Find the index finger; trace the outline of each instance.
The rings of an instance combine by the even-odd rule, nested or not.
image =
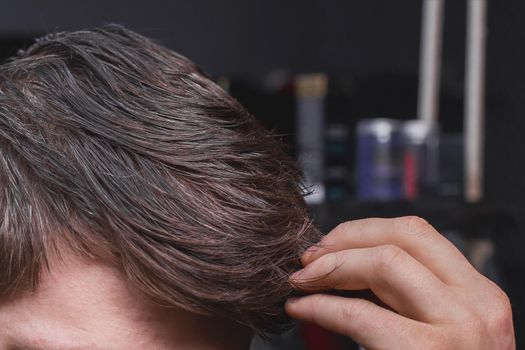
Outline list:
[[[314,323],[324,328],[346,336],[350,337],[360,344],[370,349],[417,349],[428,340],[426,338],[430,325],[407,318],[381,307],[367,300],[341,297],[321,294],[315,294],[287,301],[285,307],[287,313],[293,318],[304,321]]]
[[[445,283],[451,285],[464,285],[466,281],[475,278],[478,274],[462,253],[450,242],[438,232],[426,221],[417,217],[402,217],[391,219],[372,218],[346,222],[339,225],[329,233],[315,246],[310,248],[302,257],[302,261],[305,266],[322,256],[331,252],[356,248],[368,248],[383,245],[396,245],[404,250],[430,270]]]

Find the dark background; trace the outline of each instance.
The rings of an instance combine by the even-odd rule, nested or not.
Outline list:
[[[235,95],[266,124],[287,135],[286,140],[293,144],[293,101],[286,99],[273,105],[257,102],[252,91],[259,91],[272,72],[279,71],[289,74],[322,71],[333,77],[344,77],[351,87],[352,98],[346,113],[351,120],[366,117],[386,116],[406,119],[416,117],[417,85],[421,15],[421,0],[355,0],[249,1],[245,0],[141,1],[136,0],[102,1],[4,1],[0,2],[0,53],[5,57],[31,42],[32,38],[54,31],[77,29],[115,22],[154,38],[195,61],[214,77],[225,76],[244,82]],[[525,150],[525,20],[525,2],[521,0],[489,0],[488,19],[486,126],[486,157],[485,202],[503,208],[511,217],[494,236],[502,285],[513,301],[518,348],[525,348],[525,282]],[[462,0],[446,1],[443,43],[442,82],[440,102],[440,120],[445,131],[462,132],[466,2]]]

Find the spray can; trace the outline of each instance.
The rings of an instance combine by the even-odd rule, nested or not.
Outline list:
[[[403,174],[402,153],[400,134],[400,122],[392,119],[381,118],[379,119],[365,119],[359,122],[357,128],[357,168],[357,199],[367,201],[382,201],[399,200],[403,198],[403,187],[402,178]]]

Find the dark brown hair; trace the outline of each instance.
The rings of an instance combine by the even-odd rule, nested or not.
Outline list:
[[[25,288],[36,288],[41,272],[53,254],[60,254],[59,246],[95,258],[108,257],[120,265],[128,278],[150,301],[169,307],[180,307],[193,312],[223,316],[246,325],[258,332],[279,332],[289,323],[283,311],[283,303],[292,290],[287,276],[299,267],[299,257],[306,247],[318,240],[318,232],[311,224],[303,198],[304,192],[296,166],[283,150],[283,146],[234,99],[208,78],[194,63],[140,35],[116,25],[101,28],[51,35],[41,39],[0,68],[0,293],[5,294]]]

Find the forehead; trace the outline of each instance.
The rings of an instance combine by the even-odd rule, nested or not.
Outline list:
[[[152,347],[153,342],[174,337],[183,338],[184,324],[196,324],[187,320],[197,317],[178,310],[163,310],[144,301],[137,291],[129,285],[123,273],[119,269],[95,261],[74,257],[68,257],[62,261],[53,263],[49,272],[44,273],[38,288],[35,292],[20,292],[9,298],[0,299],[0,346],[0,350],[22,349],[27,350],[117,349],[150,348],[160,349],[165,347],[159,345]]]
[[[140,299],[127,284],[123,276],[117,269],[92,261],[68,257],[63,261],[53,263],[49,272],[44,273],[38,289],[34,292],[21,292],[9,298],[0,301],[0,328],[7,330],[8,335],[13,341],[37,348],[72,348],[77,349],[82,346],[94,346],[97,341],[103,340],[119,329],[125,327],[127,333],[140,331],[138,313]]]

